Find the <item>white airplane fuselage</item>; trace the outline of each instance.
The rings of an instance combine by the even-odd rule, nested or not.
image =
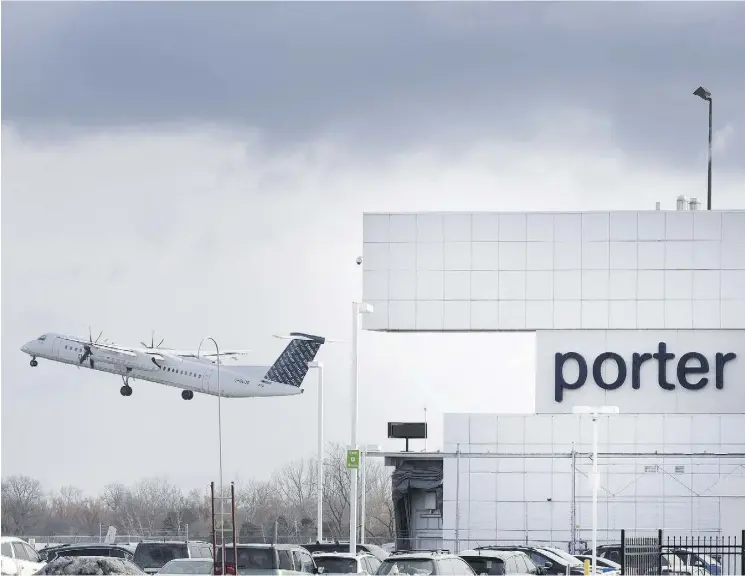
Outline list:
[[[118,375],[123,378],[148,381],[198,393],[224,397],[258,397],[296,395],[304,392],[300,387],[272,381],[265,377],[270,366],[228,366],[216,363],[204,358],[192,358],[169,354],[168,349],[127,348],[121,347],[109,348],[105,345],[88,344],[82,339],[49,333],[22,346],[21,350],[32,357],[32,367],[37,358]],[[87,345],[92,351],[82,360]],[[125,359],[119,351],[129,354]],[[154,360],[153,353],[157,353],[158,359]],[[90,359],[94,362],[91,368]]]

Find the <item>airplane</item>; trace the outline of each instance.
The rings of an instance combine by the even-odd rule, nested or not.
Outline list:
[[[39,358],[120,375],[124,383],[119,392],[126,397],[133,395],[129,380],[144,380],[182,389],[181,395],[184,400],[192,400],[195,392],[229,398],[297,395],[303,393],[302,384],[311,362],[326,341],[324,337],[294,332],[286,338],[291,340],[272,366],[236,365],[224,365],[222,358],[235,358],[248,352],[244,350],[228,350],[219,352],[220,362],[216,362],[217,353],[176,350],[143,344],[145,348],[130,348],[106,342],[98,343],[101,333],[95,342],[90,335],[88,340],[55,333],[46,333],[22,346],[21,351],[31,356],[30,366],[37,367]]]

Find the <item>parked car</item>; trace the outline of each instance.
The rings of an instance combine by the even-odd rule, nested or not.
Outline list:
[[[520,551],[506,550],[467,550],[459,553],[460,557],[466,561],[476,574],[483,575],[535,575],[539,574],[539,569],[525,553]]]
[[[58,546],[45,548],[39,551],[39,555],[43,561],[49,562],[60,556],[65,556],[69,557],[76,556],[81,556],[90,557],[90,556],[123,558],[133,562],[134,552],[129,549],[122,546],[107,544],[65,544]]]
[[[576,558],[567,554],[568,558],[563,557],[563,555],[555,550],[544,547],[536,547],[517,545],[512,546],[508,545],[501,546],[490,546],[478,547],[474,550],[508,550],[524,552],[543,573],[551,575],[558,574],[584,575],[584,564]]]
[[[137,544],[134,555],[133,562],[148,574],[156,574],[168,561],[179,558],[212,558],[212,544],[200,541],[144,541]]]
[[[706,570],[706,572],[712,575],[720,575],[723,573],[721,564],[711,556],[706,554],[693,551],[693,550],[683,548],[681,549],[672,549],[669,551],[679,558],[687,566],[694,568],[702,568]]]
[[[287,544],[237,544],[237,557],[232,544],[225,546],[225,567],[223,571],[222,560],[222,549],[218,546],[214,566],[214,575],[228,574],[232,575],[251,574],[271,575],[286,574],[318,573],[317,567],[309,551],[302,546]]]
[[[606,576],[612,576],[616,574],[620,575],[622,566],[618,563],[606,558],[601,557],[596,554],[596,562],[598,567],[603,569],[603,574]],[[574,556],[584,563],[586,560],[592,563],[592,553],[588,554],[578,554]]]
[[[101,557],[72,557],[60,556],[42,567],[42,568],[33,574],[38,575],[81,575],[102,574],[114,576],[115,575],[141,575],[146,573],[130,561],[121,558]]]
[[[396,551],[387,557],[380,565],[376,574],[381,575],[406,574],[427,575],[474,575],[475,573],[465,560],[456,554],[452,554],[447,551]]]
[[[213,573],[213,559],[195,558],[196,559],[187,558],[179,558],[168,562],[156,573],[160,575],[183,575],[185,574],[203,576],[211,576]]]
[[[317,552],[349,552],[349,541],[327,541],[304,544],[302,546],[312,553]],[[371,554],[381,561],[388,557],[389,553],[381,547],[376,545],[367,543],[363,544],[358,543],[356,546],[356,552],[366,552]]]
[[[316,552],[311,555],[319,570],[323,569],[323,574],[375,574],[381,563],[376,557],[369,553],[361,552],[355,555],[348,552]]]
[[[21,538],[4,536],[0,538],[0,572],[5,575],[29,576],[44,566],[44,562],[34,548]]]
[[[689,566],[679,557],[672,553],[665,553],[661,555],[660,562],[662,571],[661,574],[666,575],[701,576],[709,576],[705,568],[699,567]],[[644,572],[645,576],[655,576],[660,574],[658,566],[655,565],[650,567]]]

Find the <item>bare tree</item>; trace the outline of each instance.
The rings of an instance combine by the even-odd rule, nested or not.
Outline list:
[[[284,514],[289,520],[301,522],[312,515],[312,511],[315,507],[317,483],[317,471],[314,461],[307,459],[302,459],[286,465],[274,475],[272,481],[274,489],[284,509]]]
[[[27,476],[18,475],[9,477],[2,482],[2,522],[4,527],[14,533],[20,535],[25,535],[35,522],[45,507],[44,496],[40,482]]]
[[[323,518],[331,533],[339,536],[348,532],[349,520],[349,502],[351,481],[349,472],[346,468],[346,454],[344,448],[338,444],[333,444],[328,448],[324,463],[324,474],[325,478],[323,494],[324,508],[328,515]]]
[[[25,476],[13,476],[2,481],[2,529],[14,534],[33,535],[29,530],[40,530],[36,534],[85,534],[97,536],[100,525],[114,524],[124,534],[147,536],[163,530],[183,532],[187,523],[190,534],[201,538],[211,538],[211,505],[207,488],[191,490],[187,495],[164,478],[146,478],[131,486],[118,483],[107,484],[99,496],[90,496],[73,486],[66,486],[47,497],[38,481]],[[236,486],[237,527],[244,537],[269,542],[273,536],[276,523],[280,536],[306,542],[315,532],[316,516],[315,512],[318,484],[315,461],[302,459],[288,464],[276,472],[269,481],[250,480]],[[324,511],[324,532],[330,536],[343,537],[349,532],[350,471],[346,467],[346,451],[341,444],[329,444],[324,458],[325,480],[323,491]],[[368,459],[366,477],[366,534],[372,537],[392,537],[394,530],[394,519],[389,471],[374,460]]]

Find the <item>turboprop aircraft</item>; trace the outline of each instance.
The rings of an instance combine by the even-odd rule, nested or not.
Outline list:
[[[280,396],[300,394],[305,391],[301,387],[309,368],[309,362],[313,361],[320,348],[327,340],[323,337],[293,332],[287,338],[291,340],[272,366],[236,365],[225,365],[223,359],[247,354],[248,350],[228,350],[219,352],[219,364],[217,352],[186,351],[160,348],[163,340],[156,346],[143,344],[144,348],[130,348],[106,342],[99,344],[100,335],[94,342],[90,334],[88,340],[54,333],[46,333],[22,346],[20,350],[31,356],[30,366],[37,367],[39,358],[120,375],[124,383],[120,390],[121,396],[131,396],[133,391],[129,380],[144,380],[182,389],[181,395],[184,400],[191,400],[195,392],[228,398]]]

